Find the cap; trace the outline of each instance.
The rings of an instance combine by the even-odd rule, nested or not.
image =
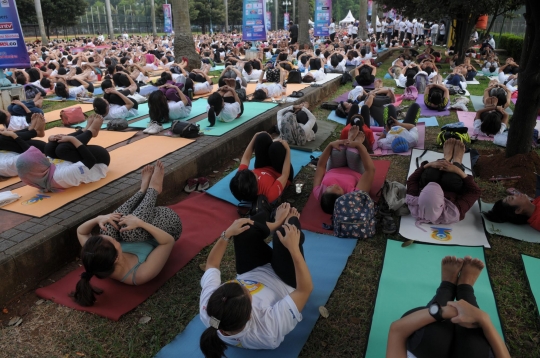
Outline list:
[[[401,137],[396,137],[392,142],[391,146],[394,153],[403,153],[409,150],[409,144],[405,138]]]

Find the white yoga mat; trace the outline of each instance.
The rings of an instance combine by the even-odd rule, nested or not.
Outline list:
[[[495,223],[488,220],[484,216],[486,230],[491,234],[503,236],[523,241],[535,243],[540,243],[540,232],[534,229],[527,224],[523,225],[516,225],[509,223]],[[493,203],[488,203],[481,201],[481,207],[483,212],[488,212],[493,207]]]
[[[416,219],[410,215],[401,217],[401,221],[399,234],[406,238],[417,241],[435,244],[448,245],[475,246],[483,246],[490,249],[490,246],[484,231],[480,207],[478,201],[467,213],[464,220],[457,223],[448,225],[442,225],[424,224],[420,225],[426,232],[415,226]],[[416,164],[416,158],[422,154],[424,150],[413,149],[411,159],[408,176],[409,176],[417,169]],[[443,153],[428,151],[419,161],[420,163],[426,160],[430,162],[443,158]],[[463,159],[463,165],[469,169],[471,166],[470,155],[466,153]],[[466,170],[467,175],[472,173],[468,170]]]

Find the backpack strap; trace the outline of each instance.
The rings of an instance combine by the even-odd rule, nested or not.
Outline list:
[[[416,159],[416,165],[418,169],[421,166],[419,165],[420,161],[419,163],[420,158],[421,158],[427,153],[428,149],[425,149],[422,154],[418,157]]]

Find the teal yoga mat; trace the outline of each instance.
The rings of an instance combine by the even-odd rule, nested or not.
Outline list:
[[[346,264],[349,257],[356,246],[357,240],[342,239],[327,235],[317,234],[304,230],[305,240],[303,247],[306,260],[312,277],[314,289],[302,313],[303,319],[286,337],[279,347],[273,350],[249,350],[229,346],[225,353],[228,358],[245,358],[249,357],[266,358],[270,357],[279,358],[297,358],[307,340],[319,316],[318,308],[325,305],[336,284],[338,279]],[[188,325],[185,330],[159,352],[156,357],[160,358],[179,357],[200,358],[204,357],[199,347],[200,336],[206,328],[201,321],[198,314]]]
[[[491,234],[509,237],[518,240],[535,243],[540,243],[540,232],[539,232],[528,225],[516,225],[509,223],[496,223],[490,221],[483,215],[486,230]],[[481,206],[482,212],[487,212],[491,210],[494,204],[481,201]]]
[[[205,99],[200,99],[192,102],[192,108],[191,112],[189,116],[181,119],[182,120],[188,120],[196,117],[206,112],[207,100]],[[150,118],[148,117],[135,122],[130,123],[127,127],[134,128],[146,128],[150,122]],[[170,128],[172,124],[172,120],[171,122],[162,124],[164,129]]]
[[[229,184],[234,175],[236,174],[237,170],[234,170],[215,184],[209,189],[208,188],[207,193],[221,199],[229,202],[236,206],[239,202],[232,194],[229,187]],[[312,152],[302,151],[291,149],[291,161],[293,168],[295,177],[299,172],[303,166],[307,165],[310,161],[310,156],[319,157],[322,152]],[[255,158],[251,158],[249,169],[254,168]]]
[[[540,259],[536,258],[526,255],[522,255],[522,259],[525,267],[525,271],[530,287],[532,293],[538,309],[540,302],[540,277],[537,272],[540,272]]]
[[[335,110],[334,110],[332,111],[331,111],[327,118],[327,119],[338,123],[342,125],[346,125],[346,118],[343,118],[336,115]]]
[[[201,130],[205,135],[212,136],[220,136],[232,130],[248,121],[278,105],[273,103],[268,103],[246,102],[244,105],[244,111],[242,116],[228,123],[217,121],[213,127],[209,127],[210,124],[207,118],[206,118],[196,123],[200,125]]]
[[[463,257],[467,255],[478,258],[485,262],[483,247],[444,246],[415,243],[405,248],[401,247],[402,243],[394,240],[387,240],[387,246],[379,286],[365,358],[378,358],[385,357],[389,329],[392,322],[401,318],[404,313],[413,308],[424,306],[431,300],[440,284],[440,267],[442,258],[449,255]],[[476,298],[480,308],[489,314],[494,325],[502,337],[502,329],[486,266],[474,286]]]
[[[145,104],[140,104],[138,108],[138,116],[127,117],[126,120],[130,121],[144,116],[148,115],[149,111],[148,103],[143,103]],[[85,120],[84,122],[74,125],[70,126],[73,127],[85,127],[87,122]],[[106,122],[100,127],[103,129],[107,127],[107,126]],[[129,128],[132,125],[128,125]]]
[[[483,101],[483,97],[481,96],[475,96],[471,95],[470,98],[471,101],[476,112],[477,111],[478,111],[484,108],[485,108]],[[512,110],[509,106],[505,111],[510,115],[514,114]]]

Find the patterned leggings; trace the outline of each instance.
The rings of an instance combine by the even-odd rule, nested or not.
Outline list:
[[[150,188],[144,193],[139,191],[117,209],[113,213],[119,213],[126,216],[132,214],[143,221],[161,229],[171,235],[176,240],[179,238],[182,231],[182,224],[180,219],[176,213],[171,209],[166,207],[155,207],[158,194],[155,189]],[[100,234],[107,235],[118,241],[135,242],[146,241],[153,238],[145,229],[138,228],[124,232],[121,232],[109,224],[106,224],[106,230],[100,230]]]

